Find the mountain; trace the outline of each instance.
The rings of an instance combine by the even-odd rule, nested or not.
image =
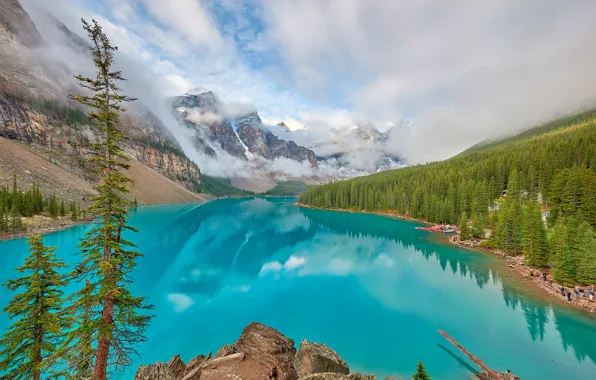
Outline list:
[[[28,146],[35,148],[27,150],[47,161],[47,166],[55,165],[91,183],[95,180],[88,167],[87,158],[93,143],[98,138],[98,131],[95,125],[86,118],[86,111],[77,104],[67,100],[66,94],[80,91],[72,81],[72,72],[61,62],[39,53],[51,40],[44,40],[32,19],[16,0],[11,0],[0,3],[0,113],[0,137],[27,145],[14,145],[24,149]],[[196,201],[204,199],[191,192],[200,189],[200,170],[184,153],[176,140],[158,117],[139,102],[135,102],[121,118],[120,127],[130,138],[125,147],[126,153],[140,164],[133,163],[131,176],[136,179],[139,201],[146,203],[183,201]],[[85,42],[58,20],[53,19],[56,27],[65,40],[65,46],[70,46],[72,53],[80,56]],[[12,174],[5,171],[18,169],[33,173],[32,168],[20,167],[17,162],[10,165],[0,165],[0,179],[7,181]],[[141,184],[162,188],[163,194],[150,194],[149,189],[140,189]],[[29,183],[44,180],[27,174],[25,180]],[[82,59],[91,59],[87,51]],[[151,177],[151,181],[143,180]]]
[[[306,161],[315,169],[318,165],[316,156],[312,150],[298,145],[293,141],[287,141],[279,138],[266,128],[257,112],[229,112],[226,107],[212,91],[198,92],[192,92],[176,97],[171,102],[176,115],[182,124],[195,132],[194,139],[194,145],[200,151],[214,158],[222,151],[244,160],[254,160],[256,156],[268,160],[274,160],[281,157],[300,162]]]

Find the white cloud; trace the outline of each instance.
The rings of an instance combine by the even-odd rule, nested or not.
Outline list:
[[[593,89],[596,85],[596,52],[589,48],[596,33],[596,3],[592,1],[562,2],[554,0],[532,0],[521,3],[515,0],[472,2],[461,0],[442,3],[430,0],[407,2],[376,0],[306,0],[300,1],[280,0],[274,2],[262,1],[268,25],[267,32],[291,69],[294,87],[307,89],[319,99],[344,94],[342,100],[355,112],[368,118],[397,119],[405,113],[413,118],[419,129],[419,138],[410,138],[403,144],[408,157],[416,161],[440,158],[453,154],[488,136],[515,131],[550,118],[558,112],[568,112],[596,101]]]
[[[154,17],[169,27],[179,32],[193,44],[202,46],[206,46],[215,50],[222,48],[224,42],[213,19],[207,10],[203,8],[198,0],[170,0],[166,1],[158,0],[144,0],[147,7]]]
[[[181,313],[191,307],[195,302],[192,298],[185,294],[179,293],[171,293],[167,295],[167,300],[174,305],[174,311],[177,313]]]
[[[289,271],[294,270],[306,264],[306,258],[302,257],[290,256],[290,257],[284,264],[284,269]]]
[[[268,272],[280,272],[283,267],[283,265],[278,261],[273,261],[271,262],[265,263],[262,267],[260,271],[261,274],[264,274]]]

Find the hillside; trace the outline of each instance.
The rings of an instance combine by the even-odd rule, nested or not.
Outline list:
[[[44,159],[45,150],[0,137],[0,186],[8,186],[12,183],[13,173],[17,175],[17,180],[25,189],[28,185],[37,184],[44,195],[48,196],[54,194],[59,198],[68,201],[85,202],[85,198],[95,194],[93,184],[68,170],[55,160],[49,161],[47,155]],[[199,202],[207,200],[202,196],[190,191],[137,161],[132,158],[129,173],[135,182],[131,198],[136,198],[140,204],[172,203]]]
[[[301,203],[316,207],[388,212],[437,223],[460,224],[462,241],[472,237],[484,240],[484,245],[513,254],[524,253],[530,266],[547,268],[554,267],[553,273],[556,279],[568,285],[576,282],[596,284],[596,239],[593,234],[596,223],[596,111],[590,110],[551,122],[501,141],[475,147],[447,160],[380,173],[365,177],[313,187],[300,196]],[[548,220],[548,226],[543,226],[542,219]]]
[[[285,182],[281,182],[277,184],[274,188],[270,190],[265,193],[266,195],[281,196],[295,196],[300,194],[308,189],[313,186],[300,181],[287,181]]]

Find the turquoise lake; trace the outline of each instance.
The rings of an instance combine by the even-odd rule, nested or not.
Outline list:
[[[423,360],[432,379],[467,379],[476,367],[436,331],[444,330],[494,370],[510,369],[524,379],[596,379],[596,318],[538,299],[520,285],[498,258],[442,244],[431,233],[415,230],[416,223],[372,215],[304,209],[291,204],[295,198],[244,198],[219,200],[197,205],[169,205],[140,207],[132,212],[132,224],[141,231],[130,237],[145,255],[140,261],[135,274],[134,294],[147,296],[156,316],[148,332],[149,341],[139,348],[142,356],[128,373],[117,375],[117,379],[132,379],[137,365],[167,360],[179,352],[185,360],[234,342],[249,322],[258,321],[275,328],[298,343],[303,339],[327,344],[341,355],[353,371],[374,373],[381,378],[392,375],[410,379],[418,360]],[[0,243],[0,283],[16,275],[13,268],[21,265],[27,253],[26,240],[20,239]],[[58,254],[69,263],[77,262],[77,242],[88,227],[80,226],[45,236],[45,244],[58,246]],[[4,307],[12,295],[3,288],[0,292],[0,308]],[[0,332],[9,324],[6,315],[0,313]]]

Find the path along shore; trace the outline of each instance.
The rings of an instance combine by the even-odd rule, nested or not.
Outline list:
[[[502,257],[506,267],[512,270],[523,277],[528,287],[533,287],[540,290],[539,294],[544,299],[575,308],[586,310],[596,316],[596,294],[592,300],[587,297],[579,297],[575,295],[572,288],[565,288],[571,292],[571,301],[568,301],[567,297],[561,295],[561,285],[555,282],[550,274],[547,274],[546,281],[540,278],[542,272],[527,266],[522,255],[513,256],[505,254],[499,250],[485,248],[480,246],[478,241],[459,241],[459,235],[451,236],[452,237],[440,240],[456,246],[474,251],[493,254]],[[326,209],[314,207],[296,202],[297,206],[306,208],[333,211],[359,213],[379,215],[431,225],[436,224],[426,221],[412,218],[400,215],[396,213],[386,211],[380,212],[375,212],[340,209]]]

